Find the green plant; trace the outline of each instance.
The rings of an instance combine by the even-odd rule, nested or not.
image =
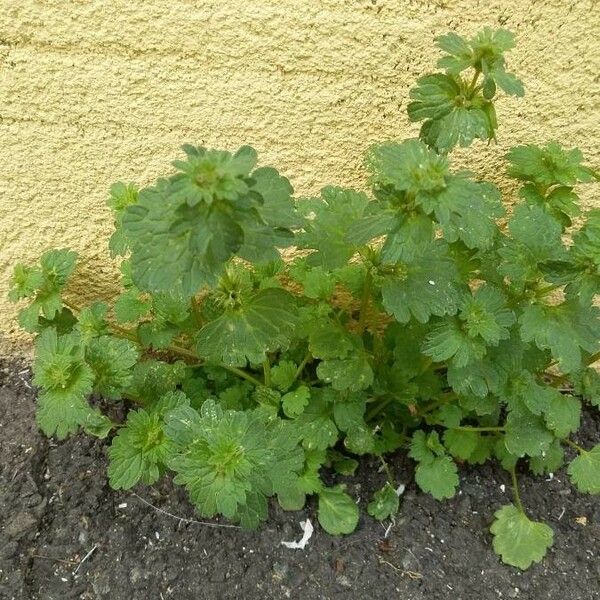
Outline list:
[[[415,479],[420,488],[441,500],[453,496],[459,483],[457,463],[479,464],[497,459],[511,475],[516,503],[501,507],[491,528],[495,549],[506,563],[524,568],[541,559],[552,542],[552,529],[528,518],[519,498],[516,479],[517,464],[539,475],[558,469],[564,462],[563,446],[577,450],[567,472],[582,492],[600,493],[600,445],[585,450],[569,439],[579,427],[582,404],[600,405],[600,375],[589,366],[599,358],[600,320],[592,301],[600,289],[600,209],[580,216],[575,186],[599,177],[582,163],[582,154],[556,144],[519,146],[508,152],[508,175],[520,181],[519,201],[506,219],[499,189],[463,171],[452,172],[447,154],[454,147],[494,138],[497,127],[494,106],[497,89],[521,97],[523,84],[505,69],[504,52],[513,48],[513,35],[506,31],[486,29],[469,41],[451,33],[439,38],[441,72],[419,78],[407,110],[412,121],[424,121],[419,139],[374,145],[366,155],[373,194],[337,187],[324,187],[319,197],[293,199],[291,183],[271,167],[256,168],[256,151],[245,146],[234,154],[184,145],[185,159],[175,162],[175,173],[142,190],[118,182],[110,191],[116,230],[110,241],[111,256],[122,258],[123,289],[111,310],[103,301],[81,309],[62,297],[76,263],[74,252],[54,249],[41,256],[40,266],[16,266],[10,298],[31,301],[20,313],[21,326],[38,335],[34,374],[40,392],[37,418],[44,433],[62,438],[80,429],[102,438],[112,435],[108,476],[113,489],[128,489],[140,481],[151,485],[170,469],[203,517],[220,514],[251,528],[267,517],[267,498],[274,495],[284,509],[301,509],[309,495],[316,494],[321,526],[331,534],[351,533],[359,519],[358,507],[341,484],[328,488],[319,475],[324,466],[348,476],[357,468],[356,456],[373,455],[380,458],[385,480],[367,508],[377,520],[392,517],[398,509],[397,483],[384,457],[404,447],[416,462]],[[125,421],[116,423],[87,399],[93,392],[109,400],[124,399],[130,408]],[[305,251],[286,262],[281,259],[279,249],[294,246]],[[569,243],[564,235],[574,216],[578,219]]]

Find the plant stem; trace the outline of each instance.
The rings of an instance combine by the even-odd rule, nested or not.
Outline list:
[[[389,466],[382,456],[379,456],[383,468],[386,474],[388,482],[393,486],[391,487],[395,487],[395,480]]]
[[[480,70],[476,69],[470,84],[469,83],[468,91],[469,97],[470,95],[471,97],[474,92],[477,82],[478,79],[480,75]]]
[[[262,387],[264,383],[245,371],[239,368],[225,365],[221,364],[217,365],[232,373],[254,384],[254,385]]]
[[[361,302],[358,325],[358,329],[359,333],[363,332],[365,328],[365,324],[370,297],[373,280],[372,273],[369,268],[366,275],[363,287]]]
[[[515,467],[510,468],[514,498],[517,507],[522,514],[526,514],[525,513],[521,500],[519,493]]]
[[[301,362],[296,371],[294,376],[293,381],[295,381],[301,376],[303,371],[306,366],[312,359],[312,355],[310,351],[308,351]]]
[[[455,429],[464,431],[485,432],[501,432],[505,431],[505,427],[503,426],[484,427],[462,426],[459,426],[452,429]]]
[[[267,357],[263,362],[263,364],[264,386],[269,387],[271,386],[271,367],[269,358]]]
[[[566,438],[560,441],[570,446],[575,449],[578,453],[583,454],[588,452],[583,448],[569,439]]]
[[[365,420],[367,423],[384,409],[388,405],[394,400],[395,400],[395,396],[390,396],[375,405],[371,409],[365,416]]]

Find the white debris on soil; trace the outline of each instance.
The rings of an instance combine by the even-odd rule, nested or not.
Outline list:
[[[404,492],[406,488],[407,487],[403,484],[399,484],[395,491],[395,492],[398,497],[400,497]]]
[[[286,547],[290,549],[304,549],[312,535],[314,530],[313,526],[309,518],[305,521],[301,521],[300,526],[303,532],[302,538],[297,542],[282,541],[281,544]]]

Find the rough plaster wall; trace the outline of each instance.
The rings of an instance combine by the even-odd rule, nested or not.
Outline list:
[[[470,153],[459,152],[456,162],[494,180],[503,169],[502,155],[512,144],[556,138],[568,145],[580,145],[593,165],[600,166],[599,106],[600,40],[600,8],[596,0],[309,0],[221,0],[217,1],[155,0],[0,0],[0,342],[5,349],[27,348],[27,338],[17,331],[14,307],[5,300],[12,264],[18,260],[33,261],[47,248],[71,246],[84,257],[72,295],[82,302],[115,293],[115,269],[108,259],[107,243],[112,221],[104,203],[110,183],[121,178],[144,184],[165,173],[183,141],[233,149],[245,142],[257,147],[263,164],[273,164],[290,178],[299,194],[313,194],[326,183],[363,186],[362,153],[373,141],[416,135],[417,127],[409,124],[405,114],[408,91],[417,76],[432,68],[438,55],[432,38],[451,29],[468,35],[484,25],[505,26],[518,34],[518,47],[510,54],[509,66],[523,78],[527,91],[525,100],[502,98],[499,104],[500,133],[498,146],[476,145]],[[587,205],[600,205],[590,188],[582,193]],[[504,188],[508,201],[515,190]]]

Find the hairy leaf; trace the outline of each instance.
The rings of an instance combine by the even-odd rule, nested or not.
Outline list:
[[[225,311],[222,315],[202,328],[197,337],[197,350],[199,355],[215,362],[233,366],[245,366],[247,362],[260,363],[264,361],[267,353],[287,347],[296,325],[296,306],[293,296],[284,290],[275,288],[268,288],[258,292],[237,306]]]
[[[553,531],[549,526],[543,523],[532,521],[513,504],[504,506],[495,513],[495,520],[490,529],[494,537],[493,542],[494,549],[501,557],[504,563],[526,570],[532,563],[541,561],[545,555],[547,550],[553,543]]]

